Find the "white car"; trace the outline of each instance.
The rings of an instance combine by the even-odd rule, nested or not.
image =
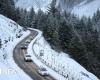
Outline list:
[[[48,76],[49,75],[46,69],[47,68],[42,68],[44,67],[38,69],[38,73],[43,76]]]
[[[30,40],[33,40],[33,37],[31,35]]]
[[[25,43],[30,43],[31,41],[30,40],[26,40]]]
[[[24,45],[19,46],[22,48],[20,49],[27,49],[27,46],[26,45],[22,46]]]
[[[26,62],[31,62],[32,60],[31,55],[27,54],[26,53],[24,58]]]

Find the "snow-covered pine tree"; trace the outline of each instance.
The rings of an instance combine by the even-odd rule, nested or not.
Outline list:
[[[0,0],[0,14],[2,14],[14,20],[16,20],[15,8],[14,1],[15,0]]]

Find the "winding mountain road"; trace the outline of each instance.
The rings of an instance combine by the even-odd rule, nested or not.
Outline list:
[[[28,46],[29,44],[30,43],[25,44],[25,42],[28,38],[29,40],[31,36],[33,39],[38,35],[38,32],[34,30],[31,30],[31,32],[29,36],[28,36],[24,39],[18,44],[16,46],[13,51],[13,56],[16,64],[28,75],[34,80],[56,80],[50,76],[42,76],[38,74],[37,69],[38,71],[38,66],[33,62],[25,62],[24,58],[24,54],[28,52],[27,51],[26,49],[21,49],[21,46],[25,45]]]

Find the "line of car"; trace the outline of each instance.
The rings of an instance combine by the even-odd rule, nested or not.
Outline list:
[[[49,75],[47,70],[45,70],[47,69],[41,66],[39,68],[38,66],[37,73],[38,73],[42,76],[48,76]],[[33,38],[31,36],[29,40],[28,38],[25,42],[25,44],[23,44],[19,47],[22,49],[26,50],[27,49],[27,45],[30,43]],[[25,62],[32,62],[33,61],[31,55],[26,53],[24,53],[24,58]]]

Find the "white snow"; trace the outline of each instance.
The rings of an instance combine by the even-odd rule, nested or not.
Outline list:
[[[55,7],[57,8],[59,6],[60,2],[60,0],[57,0],[56,3]]]
[[[82,16],[91,17],[92,17],[95,12],[99,9],[100,9],[100,0],[93,0],[92,2],[85,4],[87,2],[84,1],[78,5],[73,8],[72,13],[76,14],[77,15],[81,18]]]
[[[44,11],[44,12],[47,11],[48,6],[49,7],[52,0],[19,0],[15,3],[16,7],[17,7],[25,9],[28,11],[31,11],[29,10],[33,7],[36,12],[40,9]]]
[[[28,54],[29,54],[33,57],[32,58],[36,65],[38,65],[40,68],[41,66],[46,68],[47,69],[49,74],[57,80],[65,80],[65,78],[61,75],[56,72],[50,68],[48,67],[44,64],[35,56],[35,52],[33,48],[33,46],[38,39],[42,37],[42,32],[36,29],[32,29],[37,31],[38,31],[38,34],[32,41],[29,45],[27,50]],[[29,28],[31,29],[33,28]],[[39,51],[38,49],[37,51]],[[66,78],[66,80],[67,80],[67,79]]]
[[[51,49],[50,45],[46,42],[42,35],[42,32],[38,31],[39,34],[38,35],[33,41],[29,44],[27,52],[29,53],[27,54],[31,54],[33,58],[33,61],[39,66],[45,66],[43,67],[47,68],[48,71],[50,75],[52,75],[55,79],[60,80],[99,80],[96,76],[89,72],[74,60],[73,59],[69,57],[70,56],[62,52],[59,53]],[[43,54],[41,56],[41,50]],[[33,52],[32,50],[33,48]],[[65,78],[66,77],[68,78]]]
[[[1,15],[0,16],[0,38],[2,41],[2,48],[0,48],[0,80],[8,80],[6,79],[11,80],[31,80],[31,78],[24,73],[15,63],[13,57],[13,50],[16,45],[23,39],[30,34],[30,31],[23,31],[23,28],[13,21]],[[20,34],[21,38],[16,38],[17,34],[19,36]],[[6,42],[7,41],[9,42]]]

